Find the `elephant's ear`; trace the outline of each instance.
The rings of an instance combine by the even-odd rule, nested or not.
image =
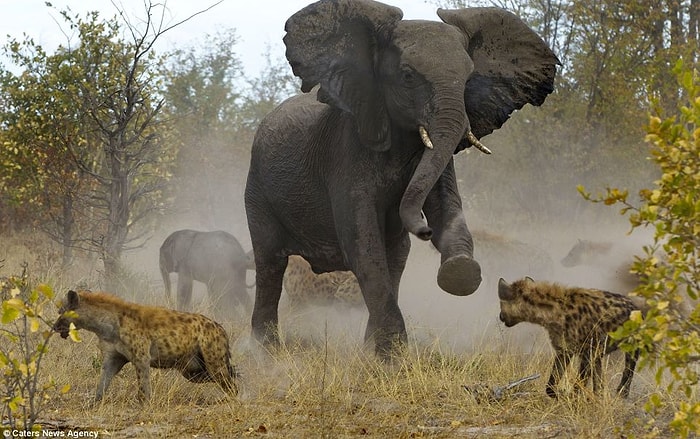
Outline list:
[[[548,94],[552,93],[556,67],[560,62],[544,41],[517,16],[501,8],[468,8],[453,10],[438,9],[438,15],[444,22],[460,29],[467,36],[467,51],[474,64],[473,73],[467,81],[465,89],[465,104],[472,131],[478,139],[501,127],[513,111],[521,108],[526,104],[541,105]]]
[[[377,50],[389,37],[396,24],[403,17],[400,9],[369,0],[322,0],[306,7],[289,18],[285,26],[286,33],[284,40],[287,49],[286,55],[295,75],[302,79],[302,92],[308,92],[319,83],[318,100],[352,114],[355,119],[360,139],[364,144],[375,150],[384,151],[391,147],[389,120],[382,91],[375,75],[375,63],[378,57]]]

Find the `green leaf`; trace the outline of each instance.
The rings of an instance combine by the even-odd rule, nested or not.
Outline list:
[[[3,324],[8,324],[14,321],[19,318],[22,314],[20,310],[15,307],[9,306],[6,305],[7,301],[4,301],[2,308],[2,316],[0,320]]]

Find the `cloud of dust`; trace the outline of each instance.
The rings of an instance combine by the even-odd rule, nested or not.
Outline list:
[[[581,201],[573,185],[560,195],[561,200],[554,197],[549,186],[532,186],[530,193],[518,192],[522,199],[515,200],[512,191],[502,196],[497,175],[492,182],[480,180],[462,192],[467,219],[475,238],[475,255],[482,267],[483,283],[475,293],[466,297],[456,297],[442,291],[435,282],[441,256],[429,244],[414,239],[408,262],[401,283],[399,301],[411,338],[419,343],[438,344],[447,349],[460,350],[488,347],[508,346],[530,352],[546,345],[542,328],[526,324],[507,329],[499,320],[497,286],[500,276],[511,282],[525,276],[572,285],[622,292],[615,280],[621,269],[632,261],[632,255],[641,253],[641,245],[650,242],[649,234],[639,233],[628,235],[629,225],[616,209]],[[158,268],[158,250],[164,239],[173,231],[186,228],[198,230],[224,230],[234,235],[246,251],[251,248],[243,199],[246,170],[238,166],[225,181],[220,175],[214,182],[209,174],[196,169],[189,169],[187,184],[180,184],[175,198],[180,201],[166,217],[143,248],[125,255],[125,262],[134,269],[145,272],[151,285],[149,293],[163,298],[164,287]],[[368,315],[366,310],[315,305],[303,310],[290,310],[284,292],[280,306],[280,321],[283,332],[298,334],[314,343],[323,341],[324,337],[362,340]],[[615,251],[600,258],[600,264],[568,268],[561,266],[560,261],[578,239],[613,242]],[[195,282],[193,301],[195,308],[206,310],[206,292],[203,285]],[[542,212],[542,202],[533,202],[547,189],[549,211]],[[480,191],[487,192],[485,205],[473,194]],[[249,328],[249,317],[238,317]],[[202,187],[207,188],[207,197],[200,197]],[[248,276],[248,284],[254,283],[254,273]],[[534,214],[526,209],[531,206],[539,211]],[[174,292],[177,278],[173,273],[172,279]]]

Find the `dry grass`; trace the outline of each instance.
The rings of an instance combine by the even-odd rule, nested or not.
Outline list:
[[[43,372],[62,384],[71,384],[71,391],[49,401],[41,420],[47,428],[98,431],[101,437],[175,438],[264,437],[297,438],[353,438],[357,437],[430,438],[531,438],[576,437],[599,438],[638,436],[649,433],[648,416],[641,407],[655,387],[648,371],[636,375],[628,401],[612,396],[622,369],[621,356],[608,357],[605,373],[609,380],[606,392],[601,395],[567,393],[556,401],[547,397],[543,389],[553,359],[543,332],[534,332],[525,345],[504,336],[504,329],[488,330],[474,328],[471,343],[454,349],[429,328],[409,325],[410,340],[402,355],[390,364],[380,362],[361,342],[366,312],[333,312],[326,309],[291,310],[283,305],[281,316],[285,345],[271,352],[250,341],[247,317],[224,323],[232,340],[233,358],[241,373],[238,398],[227,397],[215,384],[192,384],[173,371],[152,370],[153,398],[145,407],[136,399],[137,385],[133,368],[129,364],[114,380],[101,405],[92,405],[101,362],[96,338],[83,330],[81,344],[55,338],[51,341]],[[462,385],[498,386],[538,372],[542,377],[524,385],[500,400],[476,400]],[[56,291],[63,291],[75,283],[50,275]],[[165,299],[158,294],[131,298],[145,302],[165,304]],[[198,311],[207,313],[211,310],[201,306]],[[517,327],[508,332],[528,331]]]
[[[246,328],[230,328],[236,340],[236,361],[242,374],[239,398],[229,398],[214,384],[191,384],[175,372],[152,370],[153,398],[146,408],[135,399],[137,387],[134,370],[129,365],[115,379],[104,402],[96,406],[91,404],[99,371],[99,354],[95,338],[85,333],[83,344],[55,339],[47,368],[58,381],[71,383],[72,391],[51,403],[45,417],[54,423],[72,428],[102,431],[116,437],[238,437],[243,436],[351,438],[367,436],[404,438],[427,437],[585,437],[594,438],[623,437],[621,430],[630,429],[638,434],[644,432],[645,415],[640,408],[651,386],[643,373],[635,382],[628,402],[615,397],[609,391],[600,396],[585,394],[552,400],[544,394],[544,377],[532,382],[500,401],[478,401],[461,386],[475,384],[502,385],[511,380],[537,373],[546,377],[551,359],[549,353],[513,354],[493,343],[471,352],[444,352],[436,345],[409,344],[404,355],[391,364],[379,362],[370,351],[351,339],[330,339],[321,344],[295,337],[273,353],[249,344]],[[612,389],[620,375],[608,369]],[[622,365],[615,359],[609,368],[617,370]]]

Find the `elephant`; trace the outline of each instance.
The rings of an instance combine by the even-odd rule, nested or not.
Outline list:
[[[236,305],[241,305],[247,314],[252,308],[252,301],[246,289],[246,271],[252,267],[248,255],[234,236],[224,231],[205,232],[186,229],[173,232],[164,241],[160,248],[159,264],[167,296],[171,296],[170,273],[176,272],[178,276],[177,293],[177,309],[189,311],[194,280],[206,284],[208,293],[212,301],[226,310],[231,309]]]
[[[295,75],[301,78],[301,94],[288,99],[270,112],[259,125],[254,138],[245,192],[246,213],[255,257],[257,287],[251,321],[253,338],[270,346],[279,342],[278,308],[288,255],[298,254],[309,262],[314,272],[351,271],[356,275],[369,315],[364,338],[381,358],[391,358],[408,338],[398,299],[399,285],[411,245],[409,233],[433,244],[441,255],[436,284],[449,294],[465,296],[475,292],[481,281],[481,267],[473,257],[473,242],[464,217],[452,155],[472,146],[490,154],[480,139],[501,126],[513,112],[526,104],[541,105],[553,89],[558,60],[543,40],[514,14],[498,8],[438,9],[437,14],[443,21],[403,20],[401,9],[371,0],[320,0],[294,13],[285,24],[286,57]]]

